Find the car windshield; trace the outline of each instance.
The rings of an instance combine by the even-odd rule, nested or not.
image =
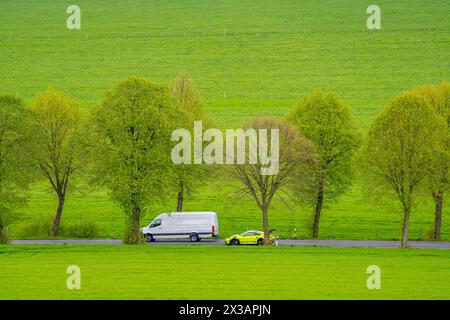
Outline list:
[[[150,228],[156,227],[161,225],[161,219],[157,219],[155,220],[151,223]]]
[[[243,233],[242,232],[241,236],[252,236],[260,234],[259,232],[252,231],[248,231]]]

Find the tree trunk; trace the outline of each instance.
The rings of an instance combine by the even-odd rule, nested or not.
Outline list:
[[[441,229],[442,219],[443,199],[443,193],[441,192],[434,197],[435,199],[435,219],[434,230],[434,234],[433,236],[435,240],[440,240],[441,238]]]
[[[131,243],[137,243],[139,242],[139,238],[140,220],[140,208],[139,210],[139,214],[135,215],[133,223],[132,232],[132,236],[133,242]]]
[[[4,244],[8,243],[8,235],[6,227],[2,225],[0,225],[0,244]]]
[[[183,182],[180,182],[180,188],[178,193],[177,204],[177,212],[182,212],[183,210],[184,191],[184,187]]]
[[[314,215],[314,219],[312,227],[312,237],[317,240],[319,233],[319,226],[321,211],[322,208],[324,191],[323,183],[322,180],[319,184],[319,187],[317,195],[316,204]]]
[[[130,218],[129,223],[128,232],[125,237],[125,243],[130,244],[135,244],[139,243],[140,220],[141,216],[141,211],[139,207],[138,207],[133,210],[133,214],[128,218]]]
[[[264,242],[265,244],[269,244],[269,230],[268,213],[268,209],[267,207],[263,207],[262,209],[263,217],[263,226],[264,238]]]
[[[408,245],[408,237],[409,225],[410,209],[411,208],[407,207],[405,208],[404,209],[404,215],[403,220],[402,235],[401,246],[402,248],[406,248]]]
[[[59,229],[62,213],[64,205],[65,199],[63,195],[58,195],[58,206],[57,210],[56,215],[53,226],[52,233],[53,236],[58,236]]]

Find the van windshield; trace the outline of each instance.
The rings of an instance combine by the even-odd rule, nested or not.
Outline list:
[[[155,220],[151,223],[150,228],[152,228],[157,227],[161,225],[161,219],[157,219]]]

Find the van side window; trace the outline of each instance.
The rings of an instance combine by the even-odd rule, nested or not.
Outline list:
[[[161,225],[161,219],[157,219],[150,225],[150,229],[151,228],[157,227]]]

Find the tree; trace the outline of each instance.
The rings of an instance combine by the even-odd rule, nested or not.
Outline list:
[[[319,234],[319,224],[324,200],[331,201],[344,193],[351,186],[352,176],[351,163],[354,153],[360,144],[360,135],[353,122],[350,109],[341,103],[336,95],[315,91],[299,101],[292,112],[288,115],[288,119],[303,135],[314,143],[320,160],[316,182],[302,192],[298,194],[298,200],[314,206],[314,217],[312,227],[312,237],[317,238]]]
[[[7,228],[17,217],[16,209],[22,206],[26,200],[23,193],[28,187],[29,183],[33,180],[33,161],[30,156],[35,150],[35,144],[33,143],[34,131],[30,110],[26,108],[22,100],[13,96],[1,95],[0,98],[0,243],[4,243],[8,242],[8,235]]]
[[[268,117],[269,118],[255,118],[250,124],[246,132],[249,138],[246,147],[248,158],[248,162],[244,164],[237,164],[233,165],[232,176],[242,185],[239,189],[243,194],[247,194],[255,200],[262,213],[264,237],[266,245],[269,241],[269,209],[275,195],[279,194],[291,184],[294,177],[299,178],[296,172],[302,172],[305,179],[308,179],[308,175],[317,167],[317,159],[311,142],[300,135],[296,129],[287,121]],[[267,141],[267,149],[271,150],[272,157],[279,152],[278,159],[273,160],[277,162],[278,170],[275,174],[264,174],[264,168],[268,166],[261,160],[261,148],[265,149],[261,142],[260,136],[257,143],[256,136],[262,129],[272,133],[270,141]],[[278,138],[279,136],[278,148],[273,149],[272,146],[275,142],[273,130],[278,130]],[[252,164],[250,160],[252,153],[256,160],[256,150],[258,150],[258,161]]]
[[[391,191],[401,203],[403,211],[402,238],[401,247],[407,247],[410,215],[416,193],[420,186],[426,179],[432,169],[434,155],[444,147],[441,131],[446,129],[446,125],[442,119],[426,101],[423,97],[414,94],[408,93],[397,97],[393,103],[376,118],[369,131],[367,139],[364,144],[360,154],[362,175],[366,180],[365,187],[373,192],[380,192],[385,194]]]
[[[188,128],[192,128],[193,121],[202,121],[206,127],[211,126],[211,121],[206,118],[200,96],[192,81],[187,75],[182,73],[178,75],[172,88],[172,94],[181,107],[187,112],[190,117],[190,123],[186,123]],[[193,165],[179,164],[176,169],[176,176],[178,188],[177,195],[177,211],[179,212],[183,211],[183,204],[186,193],[192,193],[195,188],[208,176],[208,171],[206,165]]]
[[[175,167],[171,160],[171,134],[174,129],[179,127],[186,122],[185,114],[174,100],[167,87],[137,78],[129,78],[119,82],[112,90],[107,93],[102,103],[95,111],[92,116],[93,128],[93,140],[97,142],[95,146],[95,164],[94,171],[98,182],[108,187],[111,191],[111,197],[124,210],[126,218],[126,229],[124,241],[131,244],[139,242],[139,230],[141,218],[149,206],[161,202],[167,194],[174,190]]]
[[[200,120],[205,118],[204,108],[201,99],[199,92],[196,89],[192,81],[187,74],[182,73],[177,76],[174,84],[172,88],[172,94],[184,110],[191,114],[194,120]]]
[[[444,82],[437,86],[429,85],[420,87],[412,91],[424,97],[425,99],[446,122],[447,124],[447,130],[442,131],[443,138],[446,140],[446,148],[439,150],[442,152],[436,152],[433,158],[433,163],[428,180],[428,186],[435,204],[435,217],[433,234],[433,238],[440,241],[441,235],[441,230],[444,194],[450,187],[450,174],[449,176],[450,163],[450,84]]]
[[[57,236],[59,231],[59,227],[66,198],[69,187],[75,174],[82,166],[84,154],[83,142],[85,134],[83,124],[86,119],[86,114],[79,103],[69,98],[62,93],[54,89],[49,89],[48,91],[39,95],[33,104],[33,109],[36,122],[40,130],[40,135],[37,141],[39,149],[34,155],[37,162],[39,172],[48,180],[58,199],[58,204],[52,230],[52,235]]]

